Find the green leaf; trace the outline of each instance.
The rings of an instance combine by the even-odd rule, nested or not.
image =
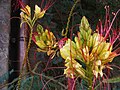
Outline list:
[[[106,83],[119,83],[120,81],[120,76],[117,76],[119,77],[115,77],[110,79],[105,79],[101,82]],[[96,86],[94,89],[94,90],[98,90],[97,89],[100,85],[100,83],[97,85]]]
[[[39,90],[37,89],[41,90],[43,86],[43,85],[40,79],[39,80],[39,76],[32,76],[27,78],[21,82],[21,86],[20,90]]]
[[[110,79],[104,79],[103,82],[106,83],[119,83],[120,81],[120,76],[117,76],[119,77],[115,77]]]

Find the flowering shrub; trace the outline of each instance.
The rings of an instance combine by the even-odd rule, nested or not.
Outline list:
[[[109,7],[106,6],[106,16],[105,23],[103,23],[99,19],[99,23],[95,31],[91,28],[87,19],[85,16],[82,17],[81,22],[79,25],[79,30],[75,36],[71,36],[71,38],[68,38],[69,29],[69,25],[72,14],[76,4],[81,0],[74,0],[75,3],[72,8],[69,15],[66,30],[65,34],[64,32],[63,34],[64,30],[60,33],[63,35],[63,38],[58,39],[53,32],[48,29],[44,28],[45,27],[40,24],[36,23],[38,19],[42,19],[44,16],[47,10],[53,3],[49,0],[47,1],[50,2],[46,5],[44,9],[42,9],[37,5],[35,5],[35,9],[33,15],[31,13],[31,7],[22,3],[21,14],[20,12],[21,22],[21,27],[23,23],[26,23],[29,27],[29,39],[27,48],[23,62],[17,85],[17,90],[21,89],[21,79],[24,72],[24,67],[26,68],[29,73],[31,82],[35,79],[34,78],[39,80],[38,77],[32,77],[36,75],[39,76],[40,80],[40,85],[41,83],[40,89],[44,90],[46,85],[48,84],[49,80],[51,80],[57,83],[65,89],[71,90],[75,90],[76,89],[76,85],[77,79],[80,79],[79,83],[84,84],[83,80],[84,82],[85,80],[85,84],[88,90],[92,90],[98,88],[95,86],[100,86],[99,84],[103,83],[105,85],[103,85],[104,87],[107,82],[107,78],[105,70],[110,70],[113,68],[109,66],[109,63],[113,61],[113,60],[116,56],[120,55],[120,49],[119,45],[120,37],[120,30],[117,30],[112,27],[114,21],[117,15],[120,10],[118,10],[115,14],[114,12],[114,17],[112,21],[110,20],[109,11]],[[44,72],[50,69],[51,70],[48,66],[52,60],[56,57],[60,57],[59,56],[64,59],[64,67],[53,67],[56,69],[60,68],[64,68],[64,73],[62,73],[67,79],[68,77],[68,82],[67,86],[66,86],[50,77],[45,76],[46,72],[45,74]],[[46,54],[49,58],[50,59],[46,62],[48,63],[44,62],[46,67],[42,70],[40,66],[40,70],[41,69],[39,73],[35,71],[39,70],[39,66],[42,62],[40,60],[34,67],[34,69],[31,68],[31,64],[29,60],[29,49],[30,51],[32,41],[37,46],[36,51],[39,52],[46,53]],[[43,77],[47,78],[43,81],[42,79]],[[45,81],[46,79],[50,79],[46,82]],[[57,74],[55,78],[58,78]],[[44,0],[42,0],[43,4]],[[102,81],[99,80],[102,79]],[[52,74],[54,77],[53,73]],[[118,82],[120,81],[115,81]]]

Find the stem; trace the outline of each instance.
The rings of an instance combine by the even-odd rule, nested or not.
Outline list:
[[[93,80],[93,75],[91,67],[92,67],[89,63],[86,68],[86,69],[88,73],[87,74],[88,79],[89,77],[88,82],[88,90],[92,90]]]
[[[76,90],[75,85],[75,79],[73,78],[69,78],[68,76],[68,90]]]
[[[88,83],[89,87],[88,86],[88,90],[92,90],[92,82],[93,84],[92,79],[91,77]]]
[[[74,9],[77,3],[81,1],[80,0],[76,0],[76,1],[72,7],[70,11],[67,23],[66,30],[65,28],[66,31],[63,30],[62,32],[62,36],[67,36],[68,31],[69,27],[70,20]]]

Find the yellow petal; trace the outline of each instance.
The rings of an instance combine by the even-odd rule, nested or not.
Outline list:
[[[101,53],[109,50],[110,52],[112,49],[111,44],[110,43],[106,43],[105,42],[104,47]]]
[[[42,49],[44,49],[46,45],[45,44],[43,41],[37,41],[36,43],[38,46],[39,47]]]
[[[78,37],[75,37],[76,46],[78,50],[81,49],[80,44],[80,40],[79,42]]]
[[[27,4],[26,7],[20,10],[29,16],[31,15],[31,9]]]
[[[66,70],[65,68],[64,73],[64,75],[65,73],[67,77],[73,78],[73,76],[78,76],[85,77],[85,73],[82,68],[82,65],[81,65],[72,58],[72,59],[68,57],[67,57],[65,61]]]
[[[97,79],[98,75],[98,72],[94,70],[93,69],[93,73],[96,77]]]
[[[101,65],[101,60],[99,60],[95,62],[97,66],[98,65]]]
[[[64,47],[60,49],[60,53],[63,58],[66,59],[68,57],[70,57],[70,49],[64,46],[62,46]]]
[[[39,5],[35,5],[35,14],[39,14],[41,12],[41,8],[39,7],[37,6]]]
[[[103,72],[102,71],[104,67],[105,66],[101,66],[99,72],[100,76],[102,77],[103,76]]]
[[[94,37],[90,36],[87,41],[87,45],[90,49],[93,45],[93,38]]]
[[[31,9],[27,4],[26,8],[30,14],[31,10]]]
[[[75,43],[69,39],[68,38],[68,42],[67,40],[65,44],[60,50],[60,53],[63,58],[66,59],[68,57],[76,58],[76,52],[75,47]]]
[[[101,42],[98,46],[97,48],[97,52],[95,53],[100,54],[101,53],[105,45],[105,42]]]
[[[102,70],[99,71],[99,72],[99,73],[102,78],[103,74]]]
[[[45,14],[45,10],[41,11],[41,8],[37,5],[35,5],[35,12],[34,16],[37,18],[42,18],[44,15]]]
[[[24,13],[22,11],[20,14],[21,18],[25,17],[24,16]]]
[[[107,52],[102,52],[98,57],[98,59],[103,60],[108,58],[110,54],[110,51],[105,51]]]

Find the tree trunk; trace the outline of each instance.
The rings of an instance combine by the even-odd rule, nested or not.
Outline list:
[[[1,77],[0,81],[0,85],[1,85],[7,82],[8,78],[8,74],[4,74],[8,72],[8,63],[9,49],[9,39],[10,25],[10,6],[11,2],[10,1],[12,0],[0,0],[0,79]],[[0,90],[7,90],[7,87],[3,87],[5,88],[0,88]]]

